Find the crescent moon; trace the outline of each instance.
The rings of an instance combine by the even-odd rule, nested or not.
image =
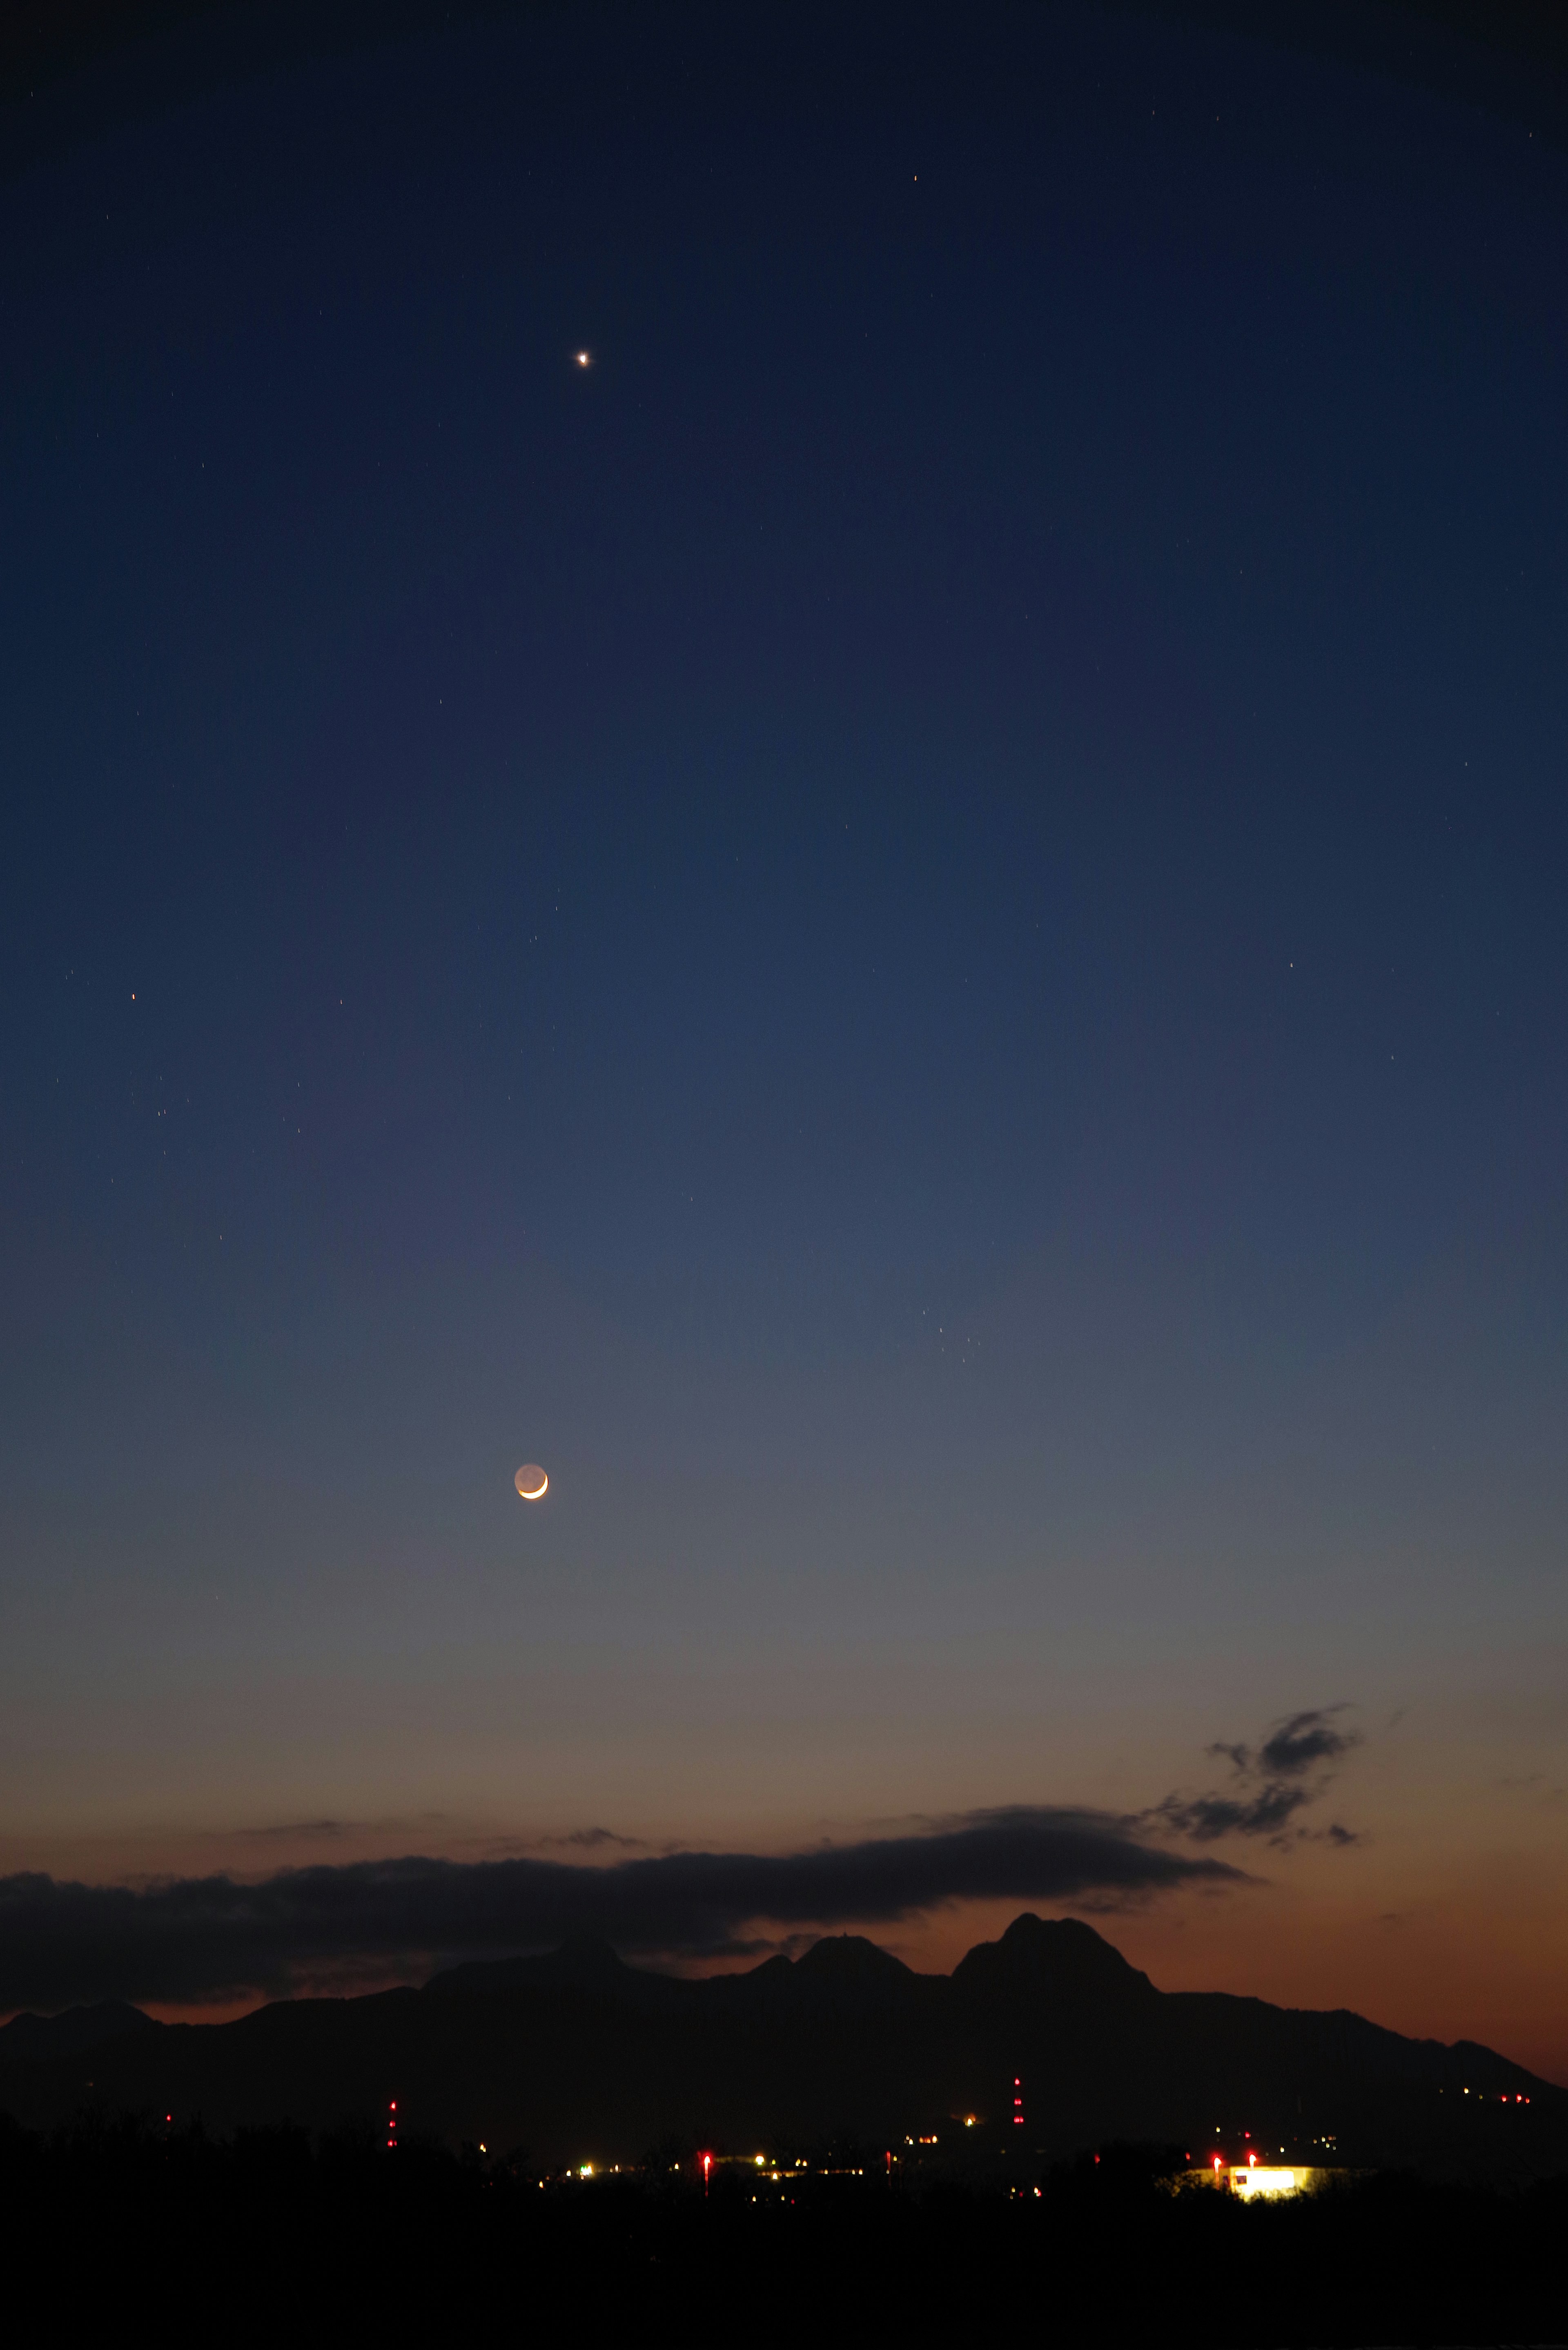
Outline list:
[[[525,1464],[517,1471],[514,1482],[517,1493],[526,1501],[535,1501],[543,1497],[548,1487],[547,1473],[538,1464]]]

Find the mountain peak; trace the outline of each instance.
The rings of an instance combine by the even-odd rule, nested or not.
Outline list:
[[[553,1964],[561,1973],[595,1978],[617,1977],[628,1971],[625,1963],[612,1945],[601,1938],[586,1933],[567,1937],[549,1957]]]
[[[989,1998],[1025,1995],[1052,1998],[1110,1997],[1123,2000],[1154,1995],[1148,1977],[1134,1968],[1113,1945],[1082,1921],[1074,1918],[1044,1919],[1031,1912],[1017,1917],[996,1942],[976,1945],[956,1967],[952,1980],[968,1992],[978,1992]]]
[[[0,2029],[0,2064],[36,2062],[53,2056],[74,2056],[129,2033],[159,2030],[153,2020],[138,2008],[121,2002],[106,2001],[91,2005],[79,2005],[51,2016],[39,2016],[29,2012],[17,2014]]]
[[[838,1981],[889,1982],[910,1978],[912,1971],[901,1961],[865,1937],[846,1933],[820,1939],[795,1962],[796,1972],[808,1972],[812,1977]]]
[[[498,1991],[535,1987],[602,1989],[630,1984],[635,1975],[607,1941],[585,1934],[570,1937],[551,1951],[495,1960],[472,1960],[447,1969],[431,1978],[424,1988],[436,1992]]]
[[[790,1967],[788,1995],[812,2007],[886,2015],[904,2012],[919,1980],[901,1960],[864,1937],[844,1934],[820,1939]],[[776,1989],[783,1993],[786,1987],[781,1980]]]

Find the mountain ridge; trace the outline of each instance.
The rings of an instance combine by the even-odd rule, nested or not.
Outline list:
[[[977,2158],[1036,2165],[1116,2137],[1207,2147],[1251,2129],[1255,2144],[1334,2144],[1338,2158],[1525,2178],[1568,2168],[1568,2094],[1478,2043],[1411,2041],[1348,2011],[1293,2010],[1224,1992],[1163,1992],[1086,1924],[1023,1914],[995,1942],[977,1944],[948,1976],[919,1974],[863,1937],[834,1936],[742,1972],[691,1980],[628,1966],[608,1944],[580,1940],[549,1952],[443,1969],[424,1985],[348,1998],[279,2001],[226,2024],[131,2025],[117,2038],[5,2067],[0,2099],[24,2123],[47,2126],[86,2104],[195,2117],[219,2131],[287,2119],[317,2128],[379,2119],[395,2095],[402,2131],[528,2149],[537,2162],[635,2161],[661,2139],[753,2147],[849,2137],[891,2147],[971,2115]]]
[[[108,2001],[73,2007],[49,2017],[26,2011],[15,2015],[0,2028],[0,2067],[44,2061],[51,2057],[72,2057],[129,2032],[156,2027],[154,2021],[136,2006],[121,2002]]]

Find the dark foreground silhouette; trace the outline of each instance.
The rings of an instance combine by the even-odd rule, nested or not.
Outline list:
[[[1159,2180],[1175,2154],[1108,2147],[1009,2189],[890,2185],[873,2147],[819,2150],[814,2168],[767,2190],[737,2163],[711,2168],[707,2189],[695,2154],[664,2147],[634,2175],[541,2185],[528,2158],[385,2144],[350,2127],[317,2136],[287,2126],[213,2141],[199,2129],[85,2116],[46,2137],[0,2120],[0,2192],[15,2277],[43,2280],[69,2334],[116,2322],[151,2338],[461,2339],[471,2330],[602,2342],[624,2327],[652,2340],[888,2340],[901,2335],[981,2340],[1025,2324],[1034,2340],[1261,2345],[1561,2342],[1568,2338],[1568,2180],[1510,2190],[1374,2177],[1287,2203],[1250,2206],[1203,2188],[1173,2195]]]
[[[1176,2143],[1194,2156],[1243,2159],[1249,2146],[1300,2162],[1394,2168],[1519,2184],[1568,2170],[1568,2095],[1481,2046],[1411,2041],[1349,2013],[1291,2011],[1226,1994],[1162,1993],[1084,1923],[1024,1917],[945,1976],[918,1975],[865,1939],[829,1937],[794,1962],[780,1956],[745,1973],[692,1982],[626,1966],[602,1943],[449,1971],[421,1991],[280,2002],[222,2026],[152,2025],[129,2009],[88,2011],[0,2030],[0,2104],[34,2128],[55,2128],[81,2107],[162,2113],[223,2133],[292,2118],[319,2130],[347,2113],[378,2115],[396,2097],[406,2126],[445,2144],[530,2145],[544,2168],[633,2162],[668,2129],[742,2149],[818,2143],[835,2133],[897,2149],[973,2114],[973,2148],[1028,2172],[1106,2139]]]

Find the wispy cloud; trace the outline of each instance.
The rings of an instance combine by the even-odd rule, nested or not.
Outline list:
[[[595,1826],[538,1838],[535,1848],[542,1850],[568,1848],[587,1852],[610,1848],[630,1851],[646,1849],[646,1840],[617,1833],[602,1826]]]
[[[1314,1836],[1343,1847],[1361,1841],[1357,1834],[1337,1823],[1319,1831],[1302,1825],[1300,1815],[1322,1799],[1331,1781],[1333,1766],[1363,1742],[1361,1732],[1340,1723],[1345,1705],[1301,1711],[1272,1725],[1255,1747],[1241,1742],[1216,1742],[1206,1752],[1231,1765],[1230,1787],[1197,1794],[1171,1794],[1147,1819],[1202,1844],[1232,1835],[1263,1838],[1279,1847]]]
[[[349,1832],[348,1823],[328,1818],[259,1826],[234,1831],[236,1840],[264,1843],[290,1842],[303,1840],[337,1840]]]

